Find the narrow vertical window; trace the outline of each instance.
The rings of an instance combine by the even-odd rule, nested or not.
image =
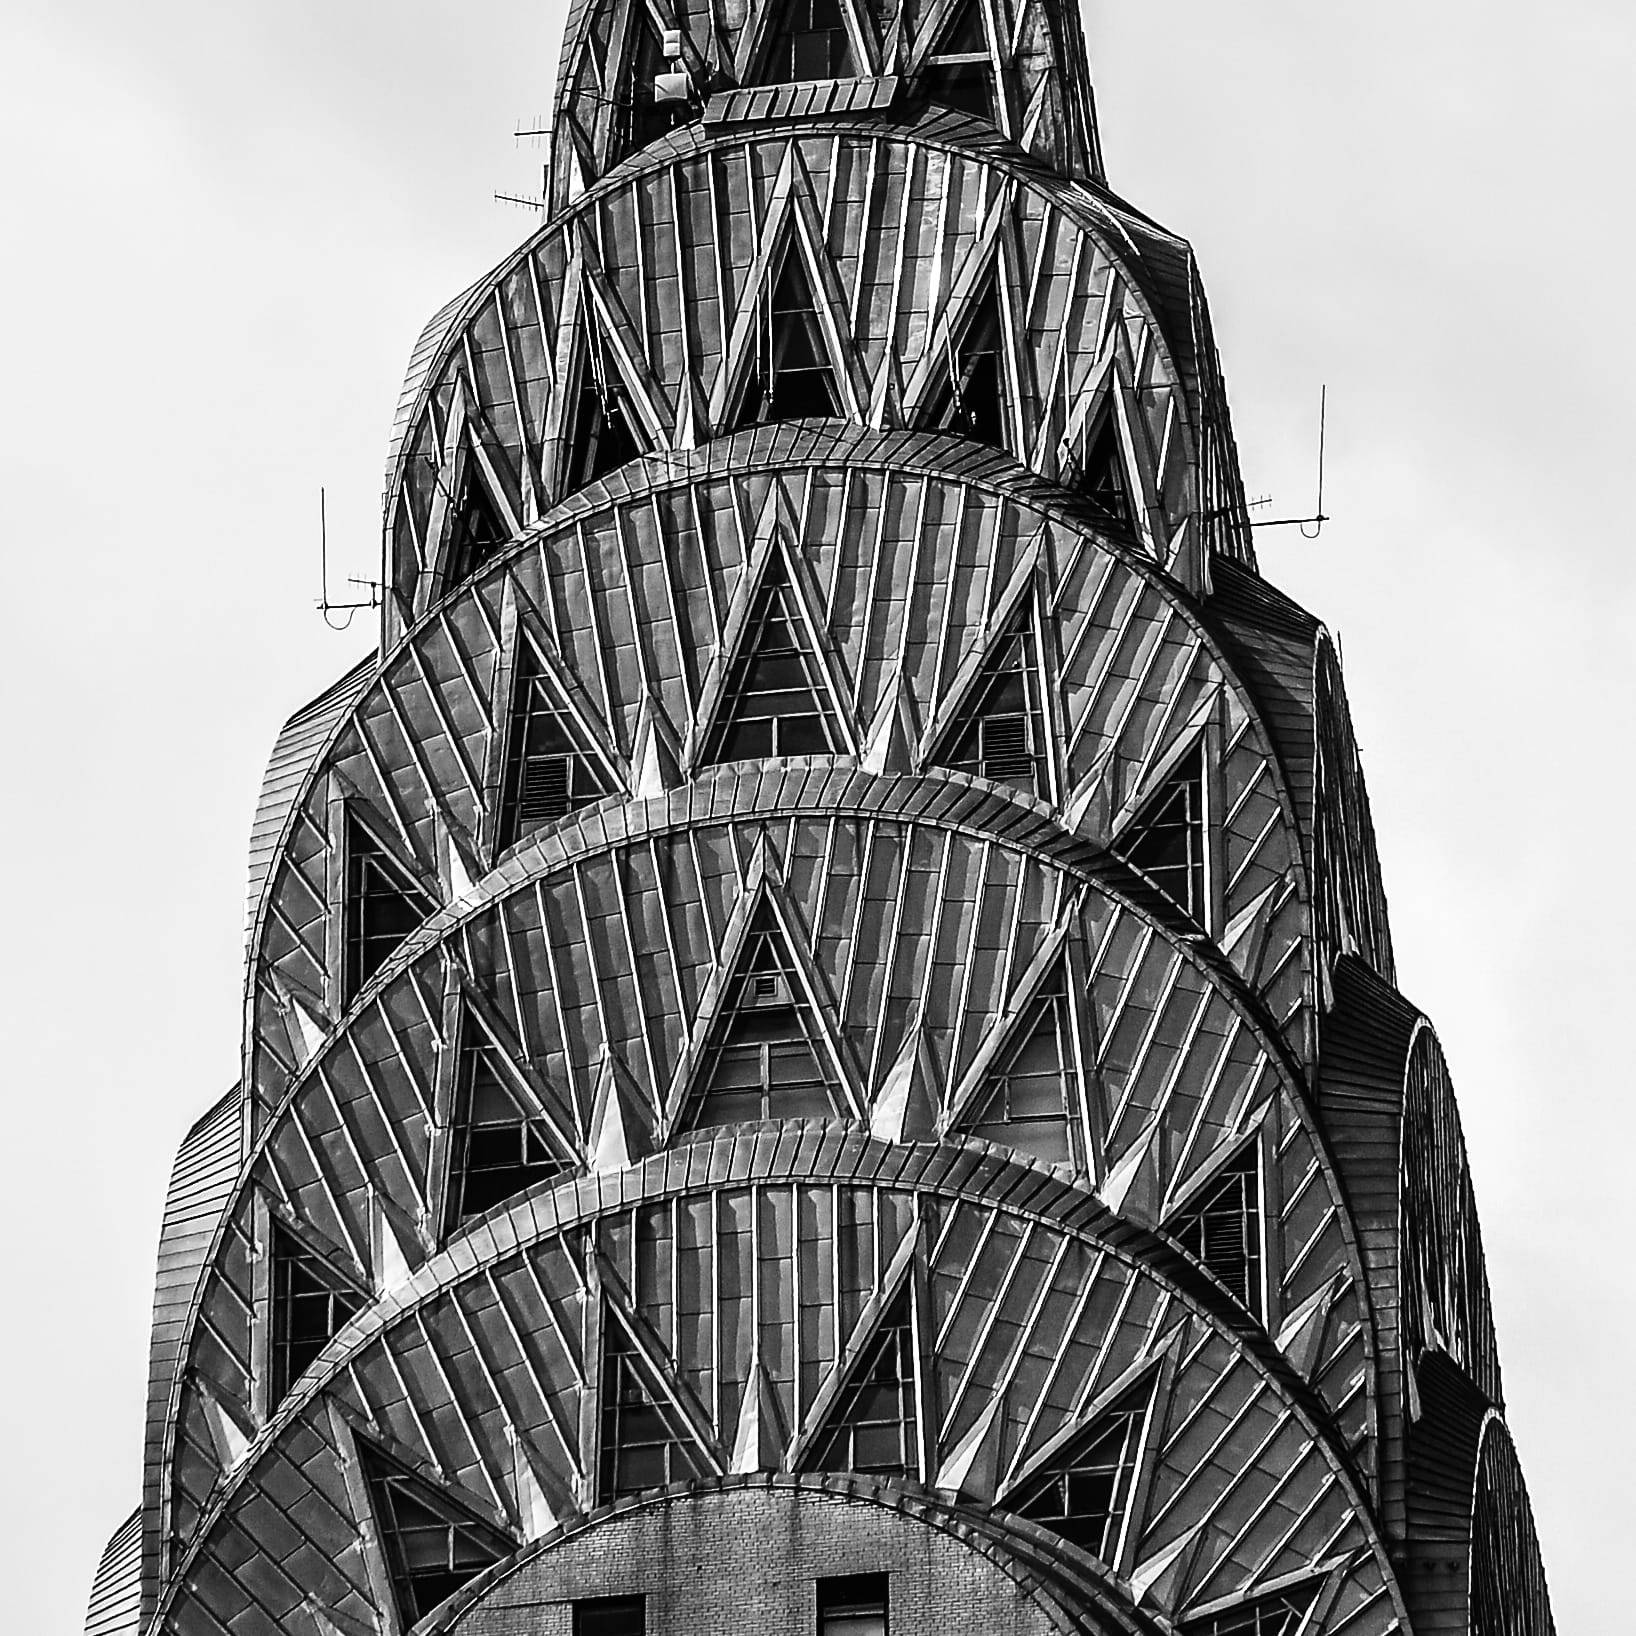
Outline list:
[[[1130,532],[1134,525],[1129,481],[1120,447],[1115,418],[1111,410],[1104,414],[1090,441],[1083,463],[1072,486],[1085,499],[1102,522],[1120,532]]]
[[[389,958],[393,951],[433,913],[436,903],[366,826],[349,813],[345,826],[346,905],[345,914],[345,988],[348,999],[357,993]]]
[[[854,76],[858,72],[840,0],[790,0],[770,36],[763,75],[767,83],[795,82]]]
[[[276,1406],[312,1364],[335,1333],[364,1305],[364,1296],[276,1221],[271,1230],[272,1293],[270,1402]]]
[[[1202,748],[1196,746],[1183,759],[1116,843],[1114,848],[1191,917],[1203,924],[1207,913],[1206,839]]]
[[[757,594],[729,671],[715,725],[706,744],[705,763],[785,756],[836,753],[840,741],[825,704],[817,657],[810,651],[782,557],[774,552]]]
[[[454,509],[455,521],[447,555],[448,567],[444,582],[445,589],[466,578],[496,554],[508,539],[508,532],[484,483],[474,468],[475,460],[468,456],[459,502]]]
[[[647,1379],[647,1370],[633,1341],[620,1323],[605,1313],[601,1374],[601,1432],[600,1497],[604,1500],[701,1476],[693,1447],[672,1428],[671,1418]]]
[[[1223,1284],[1231,1295],[1259,1318],[1262,1314],[1262,1216],[1259,1148],[1253,1141],[1209,1187],[1202,1197],[1165,1225],[1172,1236]]]
[[[1009,448],[1007,395],[998,286],[991,274],[982,292],[976,297],[944,362],[946,374],[942,387],[930,398],[919,420],[922,427],[952,431],[971,439],[1004,449]]]
[[[763,904],[751,926],[710,1036],[692,1095],[691,1129],[778,1118],[830,1117],[838,1112],[817,1042],[817,1027],[799,983],[793,956],[771,910]]]
[[[1063,968],[1059,966],[1032,1002],[990,1072],[969,1127],[972,1134],[1028,1152],[1053,1163],[1069,1163],[1073,1156],[1068,1120],[1078,1101],[1072,1042],[1072,1018]]]
[[[1183,1636],[1297,1636],[1314,1599],[1313,1589],[1308,1585],[1257,1599],[1241,1606],[1184,1624],[1181,1628]]]
[[[956,8],[934,50],[928,54],[919,79],[920,90],[931,101],[995,122],[993,72],[979,0],[964,0]]]
[[[569,492],[590,484],[644,452],[635,432],[634,416],[623,383],[611,365],[599,334],[591,324],[584,338],[578,396],[568,457]]]
[[[918,1423],[915,1396],[915,1346],[910,1303],[907,1291],[895,1301],[869,1343],[852,1378],[832,1412],[828,1430],[816,1447],[811,1467],[817,1470],[845,1470],[878,1475],[913,1474],[919,1470]]]
[[[511,1085],[500,1050],[469,1013],[462,1022],[456,1084],[450,1176],[449,1226],[451,1230],[531,1186],[561,1173],[563,1165],[548,1143],[539,1121],[525,1114]]]
[[[1032,795],[1050,795],[1045,723],[1036,638],[1029,608],[1025,606],[986,658],[966,701],[943,737],[944,747],[934,758],[939,765],[1007,784]]]
[[[738,426],[808,417],[835,418],[842,414],[840,396],[811,285],[798,250],[789,243],[770,293],[759,293],[756,298],[761,307],[756,316],[755,367],[745,388],[737,421]]]
[[[883,1572],[820,1578],[816,1585],[817,1636],[889,1636],[889,1576]]]

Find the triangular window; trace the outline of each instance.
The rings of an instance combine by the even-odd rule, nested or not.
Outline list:
[[[610,360],[593,322],[587,326],[567,469],[570,491],[589,485],[616,468],[640,456],[644,450],[635,433],[635,419],[624,384]]]
[[[694,1086],[691,1128],[700,1129],[761,1120],[831,1117],[837,1113],[829,1076],[823,1069],[817,1028],[785,936],[770,907],[764,903],[754,917],[711,1033]]]
[[[447,557],[449,565],[445,583],[451,586],[472,574],[506,544],[509,534],[483,480],[475,469],[475,462],[468,458],[458,503],[454,509],[455,522]]]
[[[482,1571],[514,1551],[514,1543],[496,1529],[474,1517],[425,1480],[409,1472],[378,1450],[360,1445],[359,1452],[403,1630],[407,1630]]]
[[[744,389],[737,421],[738,426],[808,417],[835,418],[842,416],[841,400],[807,270],[793,242],[786,244],[780,269],[769,290],[758,292],[753,367]]]
[[[599,1499],[604,1502],[623,1495],[703,1477],[704,1473],[694,1444],[674,1429],[672,1419],[649,1384],[646,1365],[623,1325],[604,1312],[601,1382],[601,1434]]]
[[[388,851],[367,826],[348,813],[345,828],[345,986],[348,999],[357,993],[389,958],[393,951],[435,911],[435,901]]]
[[[939,765],[1005,783],[1033,795],[1049,795],[1045,725],[1036,635],[1028,606],[1024,607],[984,660],[980,672],[943,741],[945,747],[934,758]]]
[[[967,1124],[972,1134],[1035,1155],[1050,1162],[1067,1163],[1073,1159],[1068,1123],[1078,1102],[1072,1040],[1072,1016],[1063,967],[1059,964],[1023,1015],[984,1082],[974,1117]]]
[[[1218,1279],[1237,1301],[1260,1317],[1262,1260],[1260,1163],[1257,1144],[1251,1141],[1237,1158],[1211,1183],[1203,1196],[1165,1224],[1168,1232]]]
[[[948,430],[1000,448],[1009,448],[1007,401],[1002,343],[1002,330],[997,281],[991,274],[966,315],[958,340],[950,344],[944,383],[929,401],[920,421],[923,428]]]
[[[798,82],[855,76],[859,70],[840,0],[788,0],[782,14],[770,32],[761,77],[764,83]]]
[[[706,764],[780,756],[837,753],[837,736],[824,703],[819,664],[807,645],[804,627],[781,553],[773,552],[743,630],[703,758]]]
[[[270,1404],[278,1404],[344,1324],[364,1306],[365,1300],[358,1290],[286,1229],[274,1221],[271,1230],[271,1279],[272,1287]]]
[[[1188,752],[1116,843],[1116,850],[1196,921],[1205,919],[1206,889],[1203,759],[1202,747],[1196,746]]]
[[[929,100],[995,122],[993,72],[978,0],[964,0],[956,8],[934,51],[928,54],[919,77],[920,90]]]
[[[1315,1598],[1315,1588],[1309,1585],[1275,1593],[1181,1625],[1182,1636],[1297,1636]]]
[[[454,1106],[449,1192],[451,1229],[485,1212],[531,1186],[561,1173],[564,1166],[546,1138],[541,1122],[524,1111],[508,1080],[501,1050],[469,1013],[462,1022]]]
[[[663,96],[659,77],[679,71],[664,55],[662,43],[644,7],[636,7],[636,36],[618,105],[622,142],[616,158],[652,143],[693,118],[693,106],[688,98]]]
[[[807,1467],[819,1471],[847,1471],[885,1475],[915,1474],[919,1471],[918,1426],[915,1386],[915,1344],[909,1294],[906,1288],[889,1308],[830,1413],[824,1433],[816,1443]]]
[[[1103,414],[1097,429],[1090,440],[1088,450],[1074,486],[1103,522],[1121,532],[1130,532],[1134,526],[1130,487],[1114,416],[1111,411]]]
[[[1033,1474],[1019,1492],[1006,1502],[1011,1510],[1048,1528],[1109,1564],[1115,1564],[1123,1522],[1128,1510],[1139,1455],[1143,1422],[1152,1396],[1151,1379],[1124,1393],[1042,1470]]]
[[[576,723],[559,707],[548,683],[544,664],[532,643],[525,638],[518,641],[499,829],[499,846],[504,850],[529,834],[611,793],[612,787],[602,767],[585,746]]]

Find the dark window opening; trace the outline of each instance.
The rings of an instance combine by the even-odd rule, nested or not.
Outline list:
[[[661,98],[658,91],[659,77],[676,71],[663,52],[662,41],[642,11],[636,39],[618,110],[621,141],[619,154],[629,153],[658,140],[695,117],[696,110],[691,99]]]
[[[618,467],[640,456],[644,450],[635,433],[635,419],[622,382],[610,363],[603,345],[593,328],[586,336],[573,434],[569,451],[568,469],[571,491],[589,485]]]
[[[985,662],[970,695],[945,740],[949,748],[937,756],[938,764],[1013,786],[1031,795],[1049,794],[1043,705],[1034,629],[1026,608]]]
[[[692,1126],[697,1129],[778,1118],[829,1117],[836,1112],[828,1078],[823,1069],[814,1025],[787,942],[769,907],[762,905],[746,939],[704,1057]]]
[[[462,1023],[456,1086],[450,1177],[450,1228],[487,1211],[538,1182],[558,1176],[565,1168],[547,1141],[539,1121],[523,1112],[509,1083],[501,1051],[469,1014]]]
[[[360,1451],[403,1628],[413,1625],[486,1568],[510,1553],[514,1545],[495,1529],[461,1514],[429,1485],[376,1452]]]
[[[715,727],[708,741],[703,761],[713,763],[781,756],[837,753],[837,739],[822,701],[819,665],[803,640],[801,623],[782,558],[775,553],[767,568],[727,678]]]
[[[458,503],[454,509],[455,521],[446,558],[449,565],[445,580],[446,587],[466,578],[497,553],[507,542],[509,534],[484,482],[472,468],[474,463],[469,457]]]
[[[1102,417],[1099,427],[1090,440],[1088,450],[1080,469],[1073,477],[1072,486],[1086,500],[1102,522],[1122,533],[1133,532],[1134,517],[1130,487],[1112,409]]]
[[[325,1345],[365,1303],[361,1294],[276,1221],[271,1229],[272,1284],[270,1402],[276,1406],[321,1353]]]
[[[1120,1532],[1128,1508],[1151,1387],[1143,1384],[1106,1410],[1050,1469],[1035,1476],[1010,1507],[1020,1515],[1043,1525],[1111,1565],[1115,1565]]]
[[[971,1130],[972,1134],[1024,1151],[1051,1162],[1070,1163],[1073,1155],[1068,1122],[1077,1103],[1071,1012],[1063,969],[1060,965],[1033,1001],[988,1077]]]
[[[840,0],[790,0],[771,35],[761,78],[767,83],[797,82],[855,76],[858,71]]]
[[[576,1600],[573,1605],[572,1636],[645,1636],[645,1598],[637,1597],[613,1597]]]
[[[978,0],[967,0],[950,21],[934,50],[927,56],[919,80],[920,90],[929,100],[996,123],[993,71]]]
[[[647,1381],[643,1364],[633,1341],[618,1322],[605,1315],[602,1363],[600,1497],[605,1500],[701,1476],[693,1448],[673,1431],[668,1417]]]
[[[811,287],[799,253],[792,245],[785,248],[782,265],[769,293],[759,292],[753,369],[745,388],[737,422],[739,426],[809,417],[840,418],[841,402]]]
[[[864,1474],[899,1475],[919,1472],[918,1423],[915,1399],[914,1335],[907,1292],[895,1302],[869,1346],[831,1417],[831,1424],[816,1448],[811,1465],[814,1470],[847,1470]]]
[[[536,830],[558,820],[610,793],[610,784],[594,760],[575,739],[570,722],[557,707],[547,681],[544,666],[532,643],[525,638],[518,643],[499,830],[499,845],[503,850]]]
[[[920,418],[923,428],[950,430],[980,442],[1004,449],[1010,447],[998,286],[992,278],[973,305],[946,360],[947,378]]]
[[[1248,1604],[1184,1624],[1181,1628],[1184,1636],[1296,1636],[1311,1606],[1314,1592],[1308,1587],[1273,1594]]]
[[[345,918],[345,990],[349,999],[367,983],[400,944],[433,913],[437,905],[367,827],[349,814],[345,826],[346,909]]]
[[[1203,1198],[1166,1225],[1172,1236],[1214,1275],[1241,1305],[1261,1316],[1261,1193],[1259,1151],[1254,1142],[1215,1180]]]
[[[1118,843],[1118,851],[1193,919],[1203,923],[1206,911],[1205,829],[1202,748],[1196,747],[1186,755]]]
[[[817,1636],[889,1636],[889,1576],[883,1572],[819,1578],[816,1588]]]

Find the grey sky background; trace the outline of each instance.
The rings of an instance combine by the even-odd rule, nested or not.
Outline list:
[[[318,486],[328,485],[332,573],[374,574],[388,427],[406,360],[423,320],[530,231],[532,217],[489,196],[537,186],[540,158],[509,133],[548,108],[562,6],[510,0],[0,0],[0,305],[6,328],[0,420],[6,587],[3,984],[5,1181],[0,1188],[0,1536],[8,1629],[43,1636],[77,1633],[100,1545],[138,1499],[148,1313],[162,1192],[181,1132],[236,1077],[246,835],[276,727],[370,644],[367,616],[336,636],[317,617]],[[1636,335],[1629,298],[1636,18],[1621,0],[1516,3],[1090,0],[1088,24],[1112,185],[1197,245],[1211,295],[1248,487],[1284,516],[1312,506],[1319,383],[1329,383],[1328,526],[1315,544],[1281,529],[1260,538],[1263,571],[1338,630],[1373,802],[1404,990],[1436,1021],[1457,1081],[1484,1221],[1512,1424],[1529,1478],[1562,1636],[1618,1636],[1627,1626],[1636,1427],[1622,1397],[1636,1346],[1630,1027],[1633,568],[1629,464]]]

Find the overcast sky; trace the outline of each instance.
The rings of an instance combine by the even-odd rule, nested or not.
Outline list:
[[[407,357],[424,318],[528,232],[532,218],[490,195],[536,187],[540,157],[510,135],[548,107],[562,7],[511,0],[6,0],[0,5],[1,305],[7,331],[0,429],[8,591],[3,829],[11,876],[1,957],[8,1126],[0,1214],[6,1305],[0,1365],[6,1627],[33,1636],[77,1633],[100,1544],[138,1499],[148,1311],[162,1192],[179,1135],[236,1075],[245,842],[261,771],[278,723],[365,650],[368,632],[330,635],[316,613],[320,484],[338,572],[374,573],[388,426]],[[1636,26],[1628,0],[1501,1],[1093,0],[1088,21],[1112,185],[1197,245],[1212,299],[1248,487],[1284,515],[1312,504],[1318,387],[1329,383],[1328,527],[1314,544],[1285,529],[1262,536],[1263,571],[1338,630],[1374,807],[1404,990],[1436,1021],[1457,1081],[1486,1232],[1512,1424],[1531,1485],[1562,1636],[1620,1636],[1627,1628],[1636,1424],[1623,1398],[1636,1348],[1631,1071],[1631,753],[1633,326],[1629,293]]]

